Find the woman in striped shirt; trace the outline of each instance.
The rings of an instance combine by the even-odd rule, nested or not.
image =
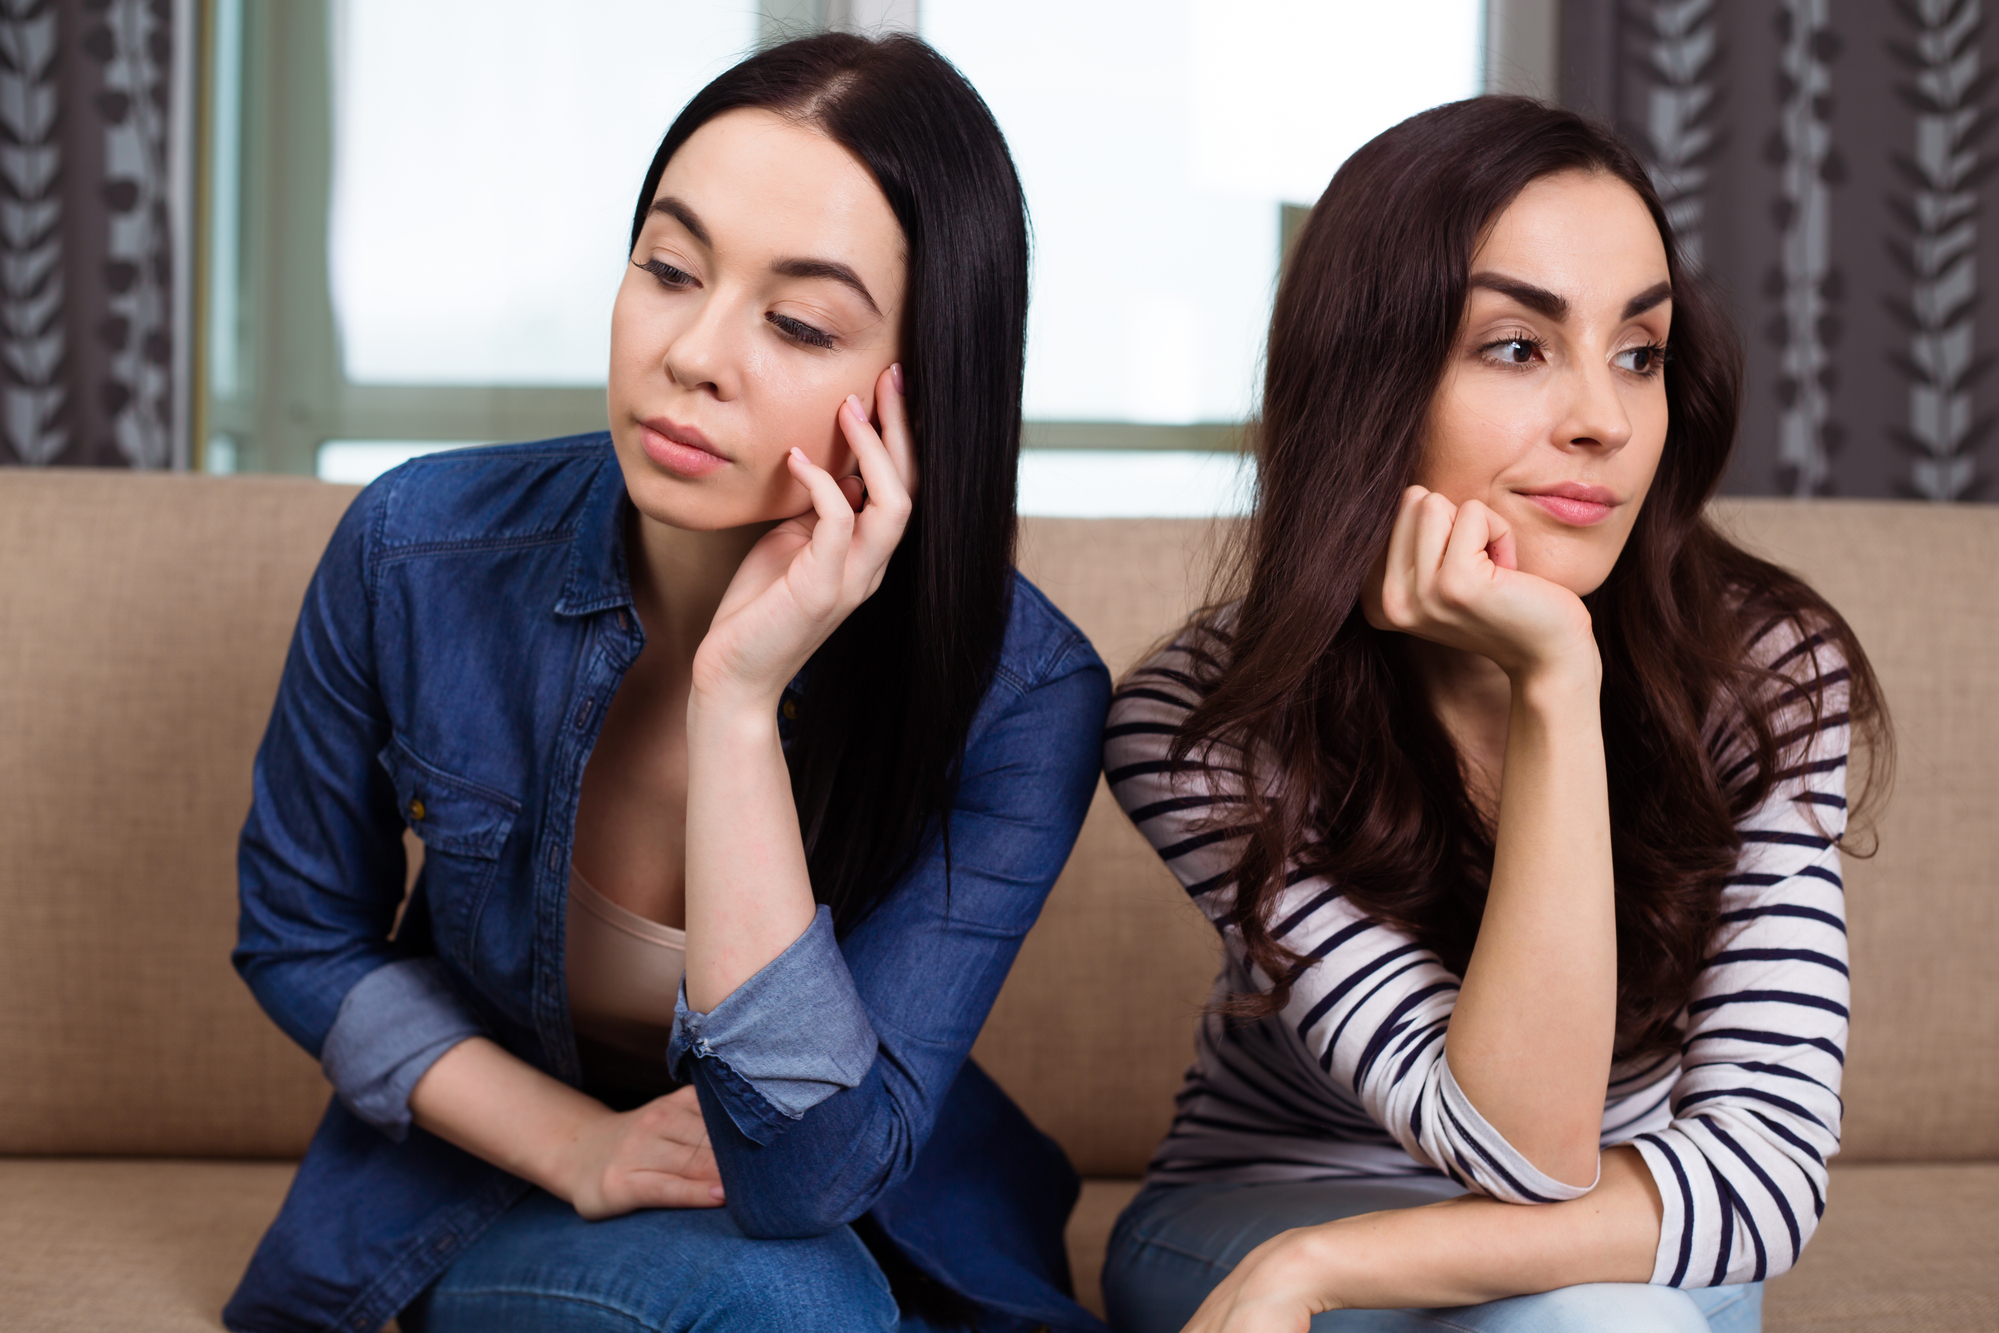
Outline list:
[[[1223,934],[1225,962],[1172,1128],[1112,1242],[1104,1283],[1114,1325],[1131,1333],[1302,1333],[1307,1329],[1756,1330],[1762,1280],[1794,1264],[1825,1206],[1827,1160],[1837,1148],[1848,989],[1839,866],[1849,730],[1860,729],[1884,773],[1887,717],[1864,655],[1840,616],[1804,584],[1728,542],[1703,515],[1725,469],[1736,422],[1742,355],[1634,156],[1607,133],[1568,113],[1519,99],[1479,98],[1426,112],[1375,139],[1344,166],[1308,219],[1277,295],[1260,431],[1261,494],[1228,595],[1130,676],[1111,713],[1105,760],[1115,795]]]

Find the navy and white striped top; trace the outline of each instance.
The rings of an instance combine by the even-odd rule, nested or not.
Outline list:
[[[1722,930],[1685,1010],[1682,1052],[1614,1066],[1607,1089],[1601,1146],[1635,1144],[1654,1176],[1665,1206],[1652,1282],[1692,1288],[1765,1279],[1792,1266],[1824,1211],[1828,1159],[1837,1151],[1848,1010],[1847,952],[1837,840],[1845,828],[1846,673],[1830,647],[1767,629],[1753,651],[1789,676],[1812,679],[1808,654],[1816,654],[1824,709],[1815,735],[1803,703],[1798,704],[1799,747],[1767,800],[1740,823],[1744,849],[1722,900]],[[1152,1181],[1261,1181],[1447,1174],[1473,1191],[1520,1204],[1575,1198],[1588,1191],[1548,1178],[1487,1123],[1454,1082],[1443,1047],[1460,980],[1406,932],[1367,919],[1326,879],[1295,874],[1270,916],[1279,941],[1312,959],[1281,1011],[1257,1023],[1204,1018],[1173,1125],[1148,1171]],[[1170,741],[1200,695],[1195,661],[1184,638],[1146,661],[1115,696],[1106,734],[1105,763],[1113,794],[1225,937],[1216,998],[1270,988],[1246,960],[1239,932],[1223,927],[1238,844],[1217,817],[1240,761],[1220,746],[1198,751],[1175,773],[1167,765]]]

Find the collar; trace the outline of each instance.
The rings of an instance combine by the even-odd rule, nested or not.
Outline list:
[[[566,581],[552,610],[559,616],[592,615],[615,607],[634,607],[625,541],[631,503],[610,440],[605,436],[600,464],[575,516]]]

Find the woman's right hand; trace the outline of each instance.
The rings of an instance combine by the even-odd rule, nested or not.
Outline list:
[[[1363,604],[1368,621],[1378,629],[1395,630],[1491,659],[1517,681],[1551,668],[1601,671],[1588,611],[1574,591],[1517,569],[1511,528],[1498,514],[1476,499],[1457,506],[1441,494],[1414,485],[1404,492],[1386,552],[1370,582]]]
[[[598,1220],[648,1208],[704,1208],[720,1206],[724,1199],[718,1168],[691,1084],[626,1113],[606,1111],[581,1126],[568,1148],[566,1168],[562,1173],[568,1188],[559,1192],[585,1219]]]

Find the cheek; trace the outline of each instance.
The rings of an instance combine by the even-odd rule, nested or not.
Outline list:
[[[799,448],[811,462],[837,475],[850,469],[850,452],[837,423],[838,410],[849,389],[816,375],[799,375],[796,368],[783,366],[784,357],[769,358],[779,365],[751,367],[755,375],[745,396],[744,427],[748,444],[777,486],[795,486],[784,461],[791,448]]]
[[[1512,402],[1502,386],[1467,383],[1456,376],[1440,392],[1426,421],[1422,457],[1415,482],[1457,503],[1487,496],[1498,476],[1535,437],[1536,414],[1531,400]]]
[[[1662,460],[1669,420],[1669,411],[1663,390],[1658,388],[1632,410],[1633,436],[1625,452],[1634,472],[1635,490],[1649,492]]]
[[[641,294],[631,293],[628,279],[620,288],[611,312],[608,368],[610,393],[614,401],[637,387],[634,379],[643,375],[647,369],[658,365],[671,335],[662,310],[650,307]]]

